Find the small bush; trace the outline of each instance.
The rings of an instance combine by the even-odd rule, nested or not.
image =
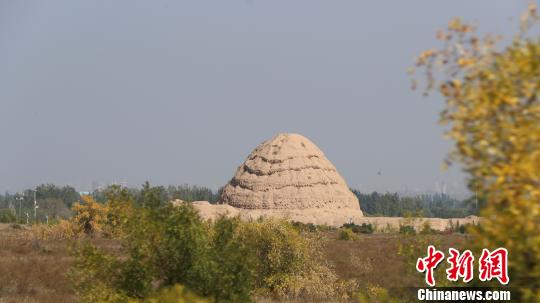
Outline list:
[[[317,226],[312,223],[306,223],[295,221],[291,223],[298,231],[305,232],[315,232],[318,230]]]
[[[420,234],[426,235],[430,234],[434,234],[438,232],[432,228],[429,222],[429,221],[426,220],[422,225],[422,229],[420,230]]]
[[[15,224],[11,224],[10,226],[12,229],[16,229],[20,230],[24,228],[19,224],[17,223],[13,223]]]
[[[14,211],[12,211],[14,210],[10,208],[8,209],[0,209],[0,223],[15,223],[17,219]]]
[[[355,233],[354,233],[352,229],[348,228],[340,228],[338,239],[348,241],[354,241],[359,239],[358,235]]]
[[[414,227],[409,225],[401,225],[399,229],[399,233],[407,235],[412,235],[416,234],[416,231]]]
[[[213,302],[198,296],[181,285],[176,285],[162,290],[158,293],[146,299],[140,300],[130,300],[129,303],[208,303]]]
[[[357,225],[353,223],[347,223],[342,225],[342,228],[350,228],[353,232],[357,234],[361,233],[366,234],[371,234],[374,232],[374,228],[372,224],[362,223],[361,225]]]
[[[458,232],[462,234],[464,234],[469,233],[469,229],[470,231],[472,226],[473,227],[476,225],[469,223],[468,223],[464,225],[460,225],[458,229]]]

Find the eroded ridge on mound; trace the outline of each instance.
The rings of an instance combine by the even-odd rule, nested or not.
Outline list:
[[[349,189],[345,181],[319,148],[308,139],[298,134],[278,134],[273,138],[260,144],[237,170],[233,178],[224,188],[220,199],[221,203],[244,209],[349,209],[361,215],[358,199]]]

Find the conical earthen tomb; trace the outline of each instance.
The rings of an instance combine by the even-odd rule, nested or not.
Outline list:
[[[350,191],[344,179],[320,149],[308,139],[298,134],[279,134],[271,139],[262,143],[249,155],[247,159],[237,170],[233,178],[224,188],[219,202],[244,210],[275,210],[275,214],[284,214],[286,210],[304,210],[316,216],[313,212],[319,210],[322,216],[325,211],[331,213],[340,212],[344,217],[340,221],[346,221],[346,216],[357,217],[362,216],[358,200],[354,194]]]

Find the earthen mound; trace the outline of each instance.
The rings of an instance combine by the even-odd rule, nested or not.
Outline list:
[[[350,191],[344,179],[320,149],[308,139],[298,134],[279,134],[256,147],[246,160],[237,170],[234,176],[224,188],[220,200],[220,204],[227,204],[236,208],[254,210],[314,210],[351,211],[354,217],[362,216],[358,200],[354,194]]]

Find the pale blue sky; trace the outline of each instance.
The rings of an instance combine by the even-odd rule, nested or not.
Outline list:
[[[22,1],[0,0],[0,137],[2,141],[0,156],[0,190],[14,191],[45,182],[73,185],[82,190],[89,189],[92,181],[108,182],[125,179],[132,186],[148,180],[156,184],[192,183],[216,188],[226,182],[255,146],[279,132],[298,132],[312,139],[336,166],[351,186],[365,190],[432,190],[436,181],[463,185],[463,176],[456,170],[444,173],[439,168],[451,144],[442,138],[442,129],[436,122],[442,103],[438,97],[422,98],[419,93],[410,91],[406,70],[421,50],[436,46],[435,32],[456,15],[477,23],[484,30],[508,35],[515,26],[508,19],[519,15],[526,7],[526,1],[481,0],[471,1],[316,1],[312,0],[192,1]]]

